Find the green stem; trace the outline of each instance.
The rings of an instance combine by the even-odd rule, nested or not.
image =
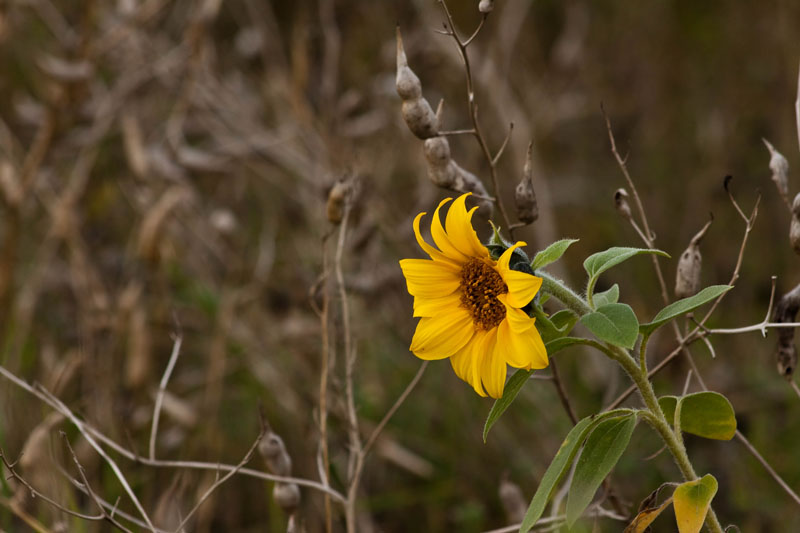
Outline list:
[[[535,275],[543,279],[542,288],[543,291],[550,294],[562,302],[565,306],[574,311],[580,316],[591,312],[592,310],[584,299],[561,281],[546,272],[539,270]]]
[[[647,374],[646,349],[650,336],[650,334],[643,334],[642,339],[640,343],[639,356],[639,363],[640,369],[642,373]]]
[[[681,439],[675,433],[666,418],[657,400],[652,384],[647,377],[646,371],[642,371],[628,352],[616,346],[612,346],[610,351],[613,353],[613,357],[629,375],[636,385],[645,404],[653,416],[647,418],[653,427],[661,436],[672,455],[685,480],[689,481],[697,479],[698,477],[691,463]],[[722,533],[723,530],[713,510],[709,508],[707,519],[707,525],[713,533]]]
[[[612,359],[619,363],[634,382],[649,412],[645,418],[662,438],[673,457],[685,480],[690,481],[698,478],[685,449],[681,438],[677,436],[670,423],[666,418],[659,404],[652,385],[647,376],[646,365],[642,362],[645,348],[648,339],[643,337],[640,352],[641,365],[623,348],[607,344],[593,343],[597,347]],[[536,275],[543,278],[542,290],[552,295],[580,316],[593,311],[585,300],[559,280],[542,271],[537,271]],[[706,521],[709,529],[714,533],[724,533],[713,509],[709,508]]]

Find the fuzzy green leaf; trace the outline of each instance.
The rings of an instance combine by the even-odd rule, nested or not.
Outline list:
[[[639,333],[639,323],[631,307],[625,304],[614,303],[601,306],[594,311],[581,317],[580,322],[585,326],[600,340],[629,349],[633,348]]]
[[[673,494],[673,504],[678,528],[680,533],[700,533],[712,500],[718,489],[718,482],[711,474],[707,474],[700,479],[683,483],[676,488]]]
[[[533,370],[518,369],[506,384],[501,398],[495,401],[487,417],[483,431],[483,440],[485,444],[491,428],[515,399],[522,387],[533,372]]]
[[[593,302],[596,308],[606,304],[617,303],[619,298],[619,288],[618,284],[614,284],[611,288],[603,292],[594,294],[593,297]]]
[[[588,344],[591,342],[587,339],[574,337],[560,337],[550,341],[545,344],[545,348],[549,357],[568,347],[577,344]]]
[[[693,296],[679,300],[670,304],[657,313],[651,322],[643,324],[639,327],[643,333],[648,334],[669,321],[690,312],[707,303],[712,301],[729,290],[734,287],[727,285],[713,285],[705,288]]]
[[[584,262],[584,267],[590,279],[589,285],[592,286],[601,273],[637,255],[646,254],[655,254],[669,257],[669,255],[662,251],[654,249],[644,249],[625,247],[613,247],[604,251],[596,253],[588,257]]]
[[[718,393],[710,391],[704,391],[687,395],[680,398],[673,396],[666,396],[659,399],[659,403],[668,421],[673,422],[678,401],[681,401],[681,415],[680,425],[682,431],[688,433],[710,439],[721,440],[730,440],[735,434],[737,426],[734,410],[726,397]]]
[[[577,239],[563,239],[553,243],[543,250],[538,251],[530,265],[534,270],[540,268],[541,268],[554,262],[561,258],[569,246],[578,241]]]
[[[627,447],[636,424],[637,418],[635,414],[609,419],[598,424],[587,440],[577,464],[568,497],[566,511],[567,523],[570,528],[580,516],[591,501],[598,487],[613,468]]]
[[[578,320],[578,316],[573,311],[565,309],[559,311],[548,317],[541,308],[540,306],[534,306],[534,315],[536,319],[535,327],[536,326],[542,338],[544,343],[546,343],[569,334],[572,329]]]
[[[519,533],[527,533],[532,528],[543,513],[546,505],[556,486],[567,471],[581,445],[591,431],[606,419],[620,416],[632,412],[628,409],[620,409],[597,415],[593,415],[580,420],[570,431],[544,474],[534,495],[521,525]]]

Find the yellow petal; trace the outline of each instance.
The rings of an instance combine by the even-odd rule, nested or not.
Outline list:
[[[459,378],[473,386],[475,392],[482,396],[486,396],[480,377],[480,358],[486,347],[489,333],[478,330],[471,340],[458,352],[450,358],[451,363],[456,374]]]
[[[505,382],[507,375],[507,366],[503,351],[503,347],[498,333],[498,338],[492,350],[484,354],[482,362],[481,374],[483,384],[489,396],[496,399],[502,398]]]
[[[439,316],[461,306],[461,293],[457,291],[447,296],[439,298],[429,298],[415,297],[414,302],[414,317],[432,317]]]
[[[424,259],[404,259],[399,262],[406,280],[408,292],[412,295],[419,298],[440,298],[451,294],[458,289],[460,281],[458,268],[449,263]]]
[[[512,246],[505,250],[497,262],[497,269],[501,276],[510,271],[509,263],[513,252],[516,248],[527,245],[524,241],[518,241]]]
[[[516,368],[523,368],[527,370],[544,368],[548,366],[549,362],[544,344],[537,329],[533,327],[523,331],[515,332],[511,326],[509,320],[504,320],[498,327],[498,351],[509,365]]]
[[[442,253],[450,259],[462,263],[466,262],[467,256],[460,252],[451,242],[442,225],[439,212],[442,206],[451,200],[451,198],[447,198],[442,200],[436,209],[431,224],[431,233],[435,243]]]
[[[463,347],[470,339],[474,332],[474,325],[470,314],[464,308],[456,308],[435,317],[424,317],[420,319],[415,332],[410,349],[417,357],[427,360],[443,359],[451,356]]]
[[[501,271],[501,275],[509,291],[507,301],[508,305],[517,308],[523,307],[532,301],[535,295],[541,287],[542,283],[542,278],[523,272],[512,270],[507,270],[504,272]]]
[[[523,332],[534,326],[535,319],[528,316],[528,314],[518,308],[511,307],[508,303],[508,294],[498,294],[498,300],[505,304],[506,310],[506,319],[509,323],[512,332]]]
[[[474,212],[479,207],[474,207],[469,211],[466,210],[466,198],[472,193],[467,193],[460,196],[453,202],[448,211],[445,222],[447,235],[451,243],[461,252],[466,256],[477,257],[489,257],[487,248],[480,241],[472,226],[471,219]]]
[[[435,261],[457,266],[461,264],[461,262],[457,261],[453,258],[450,258],[426,242],[423,238],[420,231],[420,223],[421,219],[427,212],[422,212],[415,217],[413,224],[413,228],[418,245]]]

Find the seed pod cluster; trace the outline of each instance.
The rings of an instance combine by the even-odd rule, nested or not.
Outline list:
[[[792,202],[791,209],[792,216],[789,235],[791,244],[796,253],[800,254],[800,193],[798,193]]]
[[[778,331],[778,340],[776,354],[777,371],[788,380],[792,379],[793,373],[797,363],[797,353],[794,341],[794,328],[776,328]],[[775,306],[773,321],[779,323],[794,322],[798,311],[800,308],[800,284],[781,297]]]
[[[762,138],[762,140],[769,151],[771,155],[769,165],[772,174],[771,179],[775,184],[784,202],[788,205],[789,192],[788,187],[788,177],[789,165],[787,160],[781,153],[776,150],[770,142]]]
[[[632,213],[628,201],[628,195],[627,191],[623,188],[619,188],[614,194],[614,199],[615,207],[618,213],[621,217],[627,221],[630,221],[632,218]]]
[[[452,159],[448,137],[438,135],[442,122],[443,100],[439,102],[435,114],[427,101],[423,98],[420,80],[409,67],[399,27],[397,33],[397,60],[396,89],[402,101],[402,116],[412,133],[424,141],[423,148],[428,168],[429,179],[436,185],[459,193],[472,192],[478,205],[485,208],[485,212],[490,216],[492,211],[492,204],[485,187],[478,177],[460,166]]]
[[[275,433],[270,429],[264,436],[258,446],[259,452],[266,464],[268,469],[274,474],[282,476],[291,476],[292,461],[280,436]],[[276,482],[273,491],[274,501],[288,514],[293,514],[300,502],[300,491],[298,486],[293,483]]]
[[[413,134],[422,140],[434,137],[438,134],[438,121],[430,105],[422,95],[422,90],[420,81],[416,74],[409,68],[400,31],[397,27],[397,55],[396,90],[402,101],[402,117]]]
[[[538,219],[538,207],[532,179],[533,175],[532,164],[532,143],[529,143],[527,151],[526,160],[523,169],[523,175],[522,179],[515,189],[515,202],[518,220],[526,224],[530,224]]]
[[[692,239],[688,247],[681,255],[678,264],[675,287],[675,294],[677,298],[686,298],[696,294],[699,289],[702,260],[702,256],[699,247],[701,240],[710,226],[713,219],[708,221],[704,226]]]
[[[439,136],[424,140],[424,152],[428,166],[428,175],[432,182],[438,186],[461,193],[472,192],[476,200],[481,207],[486,207],[490,214],[492,206],[488,198],[488,194],[482,182],[473,174],[459,166],[451,157],[449,142],[446,137]]]

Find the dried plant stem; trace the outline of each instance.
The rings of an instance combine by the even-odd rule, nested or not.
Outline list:
[[[795,502],[800,506],[800,498],[779,475],[741,432],[737,429],[735,436],[746,448],[762,465],[774,479]]]
[[[766,330],[774,328],[796,328],[800,327],[800,322],[775,323],[775,322],[762,321],[762,322],[748,326],[736,328],[722,328],[708,329],[701,333],[701,336],[717,334],[735,334],[758,331],[762,333],[763,336],[766,336]]]
[[[682,336],[676,322],[672,323],[678,346],[654,368],[646,374],[648,380],[662,369],[680,353],[685,355],[698,382],[703,390],[708,389],[687,346],[700,337],[707,343],[706,335],[712,333],[729,334],[742,333],[748,331],[760,331],[766,336],[766,330],[771,327],[799,327],[800,323],[787,323],[777,324],[768,322],[769,312],[774,294],[774,279],[767,316],[761,323],[743,328],[710,330],[706,329],[704,325],[724,297],[724,294],[719,296],[692,332]],[[613,153],[632,192],[644,229],[643,233],[631,218],[631,224],[649,248],[653,248],[652,234],[649,228],[645,211],[624,159],[618,153],[609,117],[603,112]],[[745,214],[734,197],[728,185],[730,178],[726,176],[725,189],[735,209],[745,223],[745,230],[729,285],[734,285],[738,279],[749,235],[752,230],[757,215],[761,197],[759,195],[749,217]],[[757,458],[776,482],[799,504],[800,500],[784,481],[738,430],[737,439],[745,445],[749,452]],[[656,256],[651,256],[659,282],[664,303],[669,304],[668,292],[660,265]],[[637,387],[630,387],[605,409],[607,410],[616,408],[635,391]],[[800,142],[800,74],[799,72],[797,109],[798,125],[798,138]],[[713,355],[713,348],[709,342],[708,347]]]
[[[446,34],[452,37],[455,42],[464,66],[467,95],[467,102],[472,128],[471,132],[476,139],[481,149],[489,168],[495,201],[511,238],[513,239],[513,230],[511,222],[502,199],[497,172],[497,162],[504,149],[498,150],[497,156],[492,156],[485,137],[481,129],[478,118],[478,107],[475,101],[474,84],[467,48],[477,36],[486,21],[487,14],[483,14],[481,21],[473,33],[466,40],[462,40],[458,34],[451,14],[445,0],[438,0],[447,19]],[[503,144],[503,149],[508,141],[508,136]],[[509,131],[509,137],[513,128],[513,124]]]
[[[155,402],[152,420],[151,432],[149,444],[149,459],[155,459],[155,451],[161,408],[169,379],[179,356],[182,342],[182,335],[179,334],[175,336],[172,350],[168,364],[161,379]]]
[[[227,472],[236,468],[235,465],[194,461],[166,460],[153,460],[139,455],[122,446],[92,426],[80,421],[66,405],[40,386],[32,386],[9,371],[4,366],[0,365],[0,375],[22,389],[36,397],[51,408],[65,416],[87,440],[95,438],[123,457],[135,463],[153,467],[162,468],[192,469]],[[302,478],[275,475],[247,468],[240,468],[237,473],[264,480],[292,483],[314,489],[327,494],[339,503],[343,503],[347,500],[342,494],[325,484]]]
[[[68,418],[73,425],[78,429],[87,441],[103,459],[112,470],[125,491],[151,531],[155,531],[153,524],[128,482],[116,463],[97,442],[91,435],[85,424],[81,421],[60,400],[48,392],[46,389],[39,387],[38,391],[50,401],[48,403],[56,407],[58,411]],[[0,367],[0,373],[7,377],[5,368]]]
[[[243,466],[249,462],[266,432],[266,427],[263,423],[260,432],[248,451],[243,458],[234,468],[229,470],[223,477],[219,478],[219,471],[217,471],[217,478],[213,484],[207,489],[194,506],[186,515],[175,530],[175,533],[180,533],[191,518],[216,489],[228,480],[243,468]]]
[[[71,445],[67,439],[65,433],[61,432],[62,438],[63,438],[80,475],[83,485],[91,499],[93,500],[100,510],[102,518],[107,521],[120,530],[128,533],[132,533],[129,529],[120,524],[113,515],[113,510],[111,514],[106,511],[95,492],[92,489],[85,474],[85,470],[78,460],[76,455]]]
[[[349,306],[342,266],[342,259],[345,245],[350,209],[349,201],[346,200],[343,217],[340,224],[337,246],[334,261],[334,270],[337,282],[342,314],[342,321],[345,358],[345,389],[349,442],[348,479],[352,480],[357,458],[361,451],[361,443],[354,397],[353,379],[356,357],[355,349],[353,345]]]
[[[794,392],[797,394],[798,398],[800,398],[800,388],[797,384],[793,377],[789,382]]]
[[[74,511],[62,505],[35,488],[15,470],[16,462],[10,462],[6,456],[4,451],[0,448],[0,460],[8,471],[9,477],[14,479],[26,487],[26,488],[33,496],[42,500],[65,513],[80,519],[90,521],[99,521],[104,519],[104,514],[90,515]],[[22,511],[14,501],[7,502],[11,510],[21,518],[27,522],[28,521],[17,512]]]
[[[625,159],[621,157],[617,149],[615,139],[609,118],[606,113],[604,108],[601,103],[601,108],[606,124],[612,152],[624,176],[633,196],[643,229],[643,231],[638,228],[632,218],[631,221],[637,231],[643,239],[648,248],[653,248],[654,235],[650,228],[642,202],[631,176],[628,170]],[[669,297],[666,283],[656,255],[650,255],[654,264],[658,278],[662,296],[665,304],[669,303]]]
[[[34,531],[38,533],[51,533],[53,532],[23,509],[13,500],[0,496],[0,505],[6,508],[21,520]],[[69,509],[63,508],[54,502],[52,504],[68,514],[73,514]],[[37,497],[43,497],[42,493],[35,492]],[[83,516],[76,516],[79,518],[83,518]],[[90,517],[93,519],[99,519],[95,517]]]
[[[694,330],[680,340],[677,347],[665,357],[654,367],[648,371],[648,378],[652,378],[678,356],[686,346],[697,340],[698,332],[704,329],[704,325],[724,297],[724,293],[714,301],[711,307],[697,325]],[[749,217],[745,215],[738,204],[729,192],[731,200],[736,209],[746,222],[745,230],[740,247],[737,259],[729,284],[733,285],[738,278],[749,235],[752,230],[754,222],[757,216],[760,199],[760,195],[757,199],[754,208]],[[635,391],[635,387],[629,387],[616,399],[606,407],[606,410],[616,408]],[[699,383],[702,378],[698,375],[697,376]]]
[[[424,361],[415,375],[395,402],[372,432],[366,442],[363,448],[358,455],[352,479],[349,486],[347,500],[345,504],[347,523],[347,529],[348,533],[354,533],[356,530],[355,515],[355,508],[361,476],[365,460],[372,447],[385,426],[404,402],[419,382],[428,365],[428,361]]]
[[[321,326],[322,345],[321,350],[321,362],[319,392],[319,414],[320,448],[322,458],[323,480],[327,483],[330,476],[330,462],[328,440],[328,426],[327,422],[328,414],[327,396],[328,392],[328,378],[330,367],[330,334],[329,313],[330,295],[328,285],[329,265],[328,248],[327,243],[330,233],[323,238],[322,248],[323,262],[323,271],[320,281],[320,286],[322,290],[322,306],[319,314]],[[330,496],[325,493],[324,498],[325,520],[325,532],[332,533],[332,514]]]
[[[553,357],[550,361],[550,366],[552,374],[552,381],[555,387],[560,400],[563,407],[573,424],[577,424],[578,420],[579,420],[569,399],[568,395],[560,378],[557,367],[556,361]]]

